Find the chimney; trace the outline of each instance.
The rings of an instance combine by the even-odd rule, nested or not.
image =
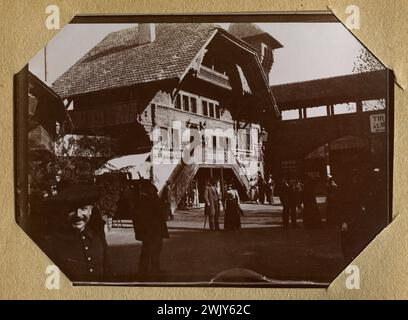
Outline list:
[[[140,23],[138,26],[138,44],[141,45],[153,42],[154,41],[156,36],[155,29],[155,24],[153,23]]]

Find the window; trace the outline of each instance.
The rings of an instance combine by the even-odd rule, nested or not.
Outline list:
[[[197,99],[193,97],[189,98],[191,99],[190,102],[191,108],[191,112],[196,113],[197,113]]]
[[[262,62],[265,57],[267,53],[268,48],[266,44],[265,43],[261,43],[261,56]]]
[[[202,101],[203,114],[204,116],[208,116],[208,105],[207,101]]]
[[[215,105],[215,114],[217,119],[220,119],[220,109],[219,105]]]
[[[177,109],[181,109],[181,97],[179,93],[176,97],[175,104],[175,108]]]
[[[214,117],[214,105],[213,103],[209,103],[209,115],[210,117]]]
[[[214,152],[217,148],[217,136],[212,136],[212,145]]]
[[[266,44],[262,43],[261,46],[261,60],[262,66],[268,69],[270,69],[272,66],[274,60],[273,56],[273,52],[271,48],[269,48]]]
[[[168,147],[168,129],[165,127],[160,127],[160,131],[159,142],[160,142],[162,147]]]
[[[246,149],[249,150],[250,150],[250,145],[251,141],[250,136],[250,131],[248,130],[246,130]]]
[[[226,137],[225,138],[225,143],[224,148],[225,150],[229,150],[230,146],[230,138]]]
[[[186,111],[190,111],[190,104],[189,97],[184,95],[183,96],[183,110]]]
[[[176,150],[180,148],[179,139],[180,138],[179,134],[179,130],[175,128],[171,128],[171,147],[173,150],[177,149]]]
[[[250,150],[250,131],[248,130],[239,130],[238,141],[238,148],[241,149]]]

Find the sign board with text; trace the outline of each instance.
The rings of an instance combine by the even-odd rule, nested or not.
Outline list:
[[[386,124],[386,118],[385,114],[376,114],[374,115],[370,115],[370,125],[371,133],[374,133],[385,132]]]

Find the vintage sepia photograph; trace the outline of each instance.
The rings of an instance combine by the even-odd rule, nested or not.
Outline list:
[[[324,15],[324,19],[276,19],[271,15],[228,16],[222,21],[214,16],[177,16],[160,19],[153,16],[119,21],[77,19],[63,28],[15,77],[15,114],[16,222],[61,271],[76,285],[254,286],[287,287],[327,287],[391,221],[393,135],[393,77],[390,71],[332,15]]]

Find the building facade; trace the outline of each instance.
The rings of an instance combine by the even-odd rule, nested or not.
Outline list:
[[[220,186],[232,181],[236,182],[244,193],[251,177],[264,172],[263,154],[264,126],[281,118],[269,85],[269,74],[273,61],[273,50],[283,46],[271,36],[252,24],[232,24],[228,32],[214,24],[143,24],[110,34],[53,83],[53,88],[73,106],[70,112],[76,134],[109,137],[117,140],[117,156],[147,153],[146,161],[151,163],[148,175],[160,191],[166,180],[172,181],[173,206],[179,205],[193,185],[197,195],[208,177],[214,177],[220,181]],[[200,203],[199,194],[194,201]]]

